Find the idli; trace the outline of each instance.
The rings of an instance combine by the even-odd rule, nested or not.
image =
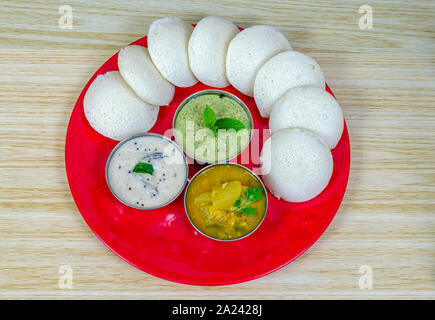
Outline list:
[[[261,170],[264,182],[273,195],[286,201],[291,202],[303,202],[313,199],[323,191],[329,183],[333,170],[333,159],[330,150],[320,137],[310,131],[297,128],[281,130],[273,134],[264,144],[261,155]]]
[[[139,97],[150,104],[155,105],[167,105],[172,101],[175,91],[175,87],[160,75],[159,71],[155,67],[150,58],[147,48],[136,45],[130,45],[120,51],[118,57],[118,65],[121,76]]]
[[[286,51],[276,55],[267,61],[259,70],[255,79],[253,92],[255,101],[262,117],[269,117],[272,110],[272,105],[289,89],[295,87],[309,85],[325,89],[325,79],[322,71],[320,67],[314,59],[302,53],[295,51]]]
[[[344,121],[342,109],[334,97],[323,89],[315,87],[306,86],[304,87],[297,87],[289,90],[278,102],[274,104],[269,121],[269,127],[273,133],[286,128],[295,127],[308,129],[319,135],[331,149],[337,145],[341,137],[344,127]]]
[[[194,29],[190,38],[188,46],[188,51],[190,67],[192,71],[198,80],[207,85],[219,88],[225,87],[229,85],[226,75],[225,62],[229,43],[239,31],[236,25],[232,22],[224,18],[213,16],[209,16],[200,20]]]
[[[152,61],[164,78],[176,86],[181,87],[189,87],[198,82],[190,69],[188,58],[188,44],[190,36],[194,28],[180,19],[175,17],[168,17],[156,20],[150,25],[148,33],[148,48]]]
[[[130,88],[125,82],[118,71],[111,71],[99,76],[92,82],[87,91],[83,102],[85,115],[90,124],[97,132],[109,138],[116,140],[121,140],[133,134],[146,132],[153,127],[157,119],[159,107],[153,106],[140,99]]]
[[[251,27],[245,29],[236,35],[230,43],[228,49],[226,60],[226,71],[229,82],[237,89],[246,95],[253,97],[253,88],[256,75],[260,67],[269,59],[273,56],[283,51],[292,49],[290,44],[284,35],[272,27],[268,26],[259,25]]]

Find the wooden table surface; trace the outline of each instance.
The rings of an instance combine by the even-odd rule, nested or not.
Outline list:
[[[0,9],[0,298],[139,298],[143,299],[208,298],[258,299],[331,298],[369,299],[380,298],[435,298],[435,288],[435,5],[433,1],[308,1],[277,0],[273,1],[87,1],[1,1]],[[116,256],[97,239],[81,217],[70,194],[64,167],[64,141],[70,113],[84,85],[98,67],[123,46],[145,35],[150,22],[165,15],[176,15],[193,24],[205,15],[221,15],[244,27],[259,24],[273,25],[287,36],[294,48],[316,58],[322,67],[328,82],[344,110],[350,134],[352,162],[348,188],[343,202],[333,222],[316,244],[297,260],[273,274],[242,284],[219,287],[199,287],[177,284],[156,278],[136,269]],[[69,5],[73,11],[73,29],[61,29],[58,22],[60,5]],[[361,29],[359,7],[370,3],[373,13],[373,29]],[[63,266],[70,266],[73,272],[72,289],[58,287]],[[360,267],[372,269],[373,288],[360,287]]]

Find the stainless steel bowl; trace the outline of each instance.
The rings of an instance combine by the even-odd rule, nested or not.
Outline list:
[[[179,145],[183,148],[184,152],[190,157],[196,160],[201,163],[206,163],[211,164],[218,163],[224,161],[228,161],[233,159],[240,155],[246,148],[249,144],[252,138],[253,123],[253,119],[250,111],[243,101],[236,96],[228,92],[222,90],[214,89],[206,89],[208,90],[203,90],[195,93],[191,95],[181,102],[176,111],[174,115],[173,120],[172,126],[175,131],[175,124],[179,113],[186,104],[190,101],[202,95],[211,94],[219,95],[223,95],[237,102],[246,113],[250,121],[250,126],[249,137],[248,141],[245,146],[242,147],[240,152],[236,154],[236,155],[232,157],[227,159],[223,159],[215,162],[206,162],[202,159],[198,159],[196,158],[185,150],[183,144],[178,142],[175,132],[174,133],[175,139]]]
[[[163,207],[167,205],[176,199],[182,193],[185,188],[186,184],[188,180],[189,169],[186,157],[181,147],[176,143],[170,139],[162,135],[148,132],[149,133],[144,133],[132,135],[121,141],[116,145],[109,155],[106,162],[105,171],[105,176],[107,184],[109,189],[112,193],[119,201],[128,206],[136,209],[145,210],[151,210]],[[117,150],[121,147],[127,142],[133,139],[141,137],[145,137],[146,136],[152,136],[164,139],[169,142],[175,147],[179,150],[182,155],[186,170],[186,175],[184,183],[180,190],[172,199],[165,203],[161,205],[153,207],[149,207],[145,208],[146,207],[132,205],[127,203],[114,192],[111,186],[109,176],[108,174],[109,170],[109,166],[112,159]]]
[[[189,183],[185,191],[184,196],[184,205],[186,214],[188,219],[192,225],[198,232],[207,237],[214,240],[227,242],[230,241],[234,241],[242,239],[250,235],[258,229],[264,220],[266,216],[268,209],[268,198],[266,189],[261,179],[251,170],[242,165],[234,163],[224,162],[219,162],[221,163],[212,164],[205,167],[200,170],[190,179],[189,178]],[[232,165],[241,167],[247,171],[259,182],[262,187],[264,195],[265,195],[266,201],[265,211],[262,218],[256,227],[252,231],[245,235],[241,237],[233,239],[223,239],[215,238],[207,234],[202,231],[195,225],[191,219],[187,209],[186,202],[186,198],[189,188],[191,184],[198,175],[214,166],[218,166],[220,165]]]

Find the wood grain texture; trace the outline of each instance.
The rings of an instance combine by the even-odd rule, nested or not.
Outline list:
[[[247,1],[155,1],[2,1],[0,10],[0,174],[0,298],[131,298],[135,299],[216,298],[252,299],[335,298],[369,299],[380,298],[435,298],[435,288],[435,6],[434,1],[369,1],[374,13],[373,29],[360,30],[358,25],[360,1]],[[145,35],[151,20],[167,15],[176,15],[192,23],[209,14],[226,16],[242,27],[258,24],[271,24],[286,34],[295,49],[313,56],[323,68],[328,82],[344,110],[350,134],[352,162],[348,189],[338,214],[320,240],[299,259],[271,275],[242,284],[219,287],[199,287],[175,284],[143,273],[118,258],[96,238],[81,217],[70,194],[64,167],[64,143],[68,120],[76,99],[86,82],[102,63],[123,46]],[[74,273],[73,289],[58,289],[59,269],[60,265],[71,265]],[[60,4],[71,5],[74,16],[72,31],[58,28]],[[358,286],[360,265],[373,267],[373,290],[363,290]]]

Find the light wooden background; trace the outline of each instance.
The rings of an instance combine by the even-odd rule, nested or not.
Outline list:
[[[0,298],[212,298],[256,299],[330,298],[435,298],[435,293],[435,24],[435,3],[431,1],[290,1],[286,0],[264,1],[239,0],[235,1],[154,1],[0,1]],[[209,14],[225,16],[243,27],[258,24],[273,25],[287,35],[295,49],[314,56],[323,68],[328,82],[344,110],[350,132],[352,163],[348,189],[338,214],[320,240],[304,255],[286,267],[268,276],[242,284],[220,287],[199,287],[175,284],[143,273],[120,259],[99,242],[81,217],[70,195],[64,167],[64,142],[69,116],[83,86],[100,65],[123,46],[145,35],[151,20],[167,15],[177,15],[191,23]],[[59,7],[64,3],[73,8],[73,30],[63,30],[58,27]],[[359,30],[359,6],[369,3],[373,9],[373,29]],[[62,264],[73,267],[73,290],[58,288],[59,268]],[[359,269],[363,264],[373,267],[373,290],[359,289]]]

